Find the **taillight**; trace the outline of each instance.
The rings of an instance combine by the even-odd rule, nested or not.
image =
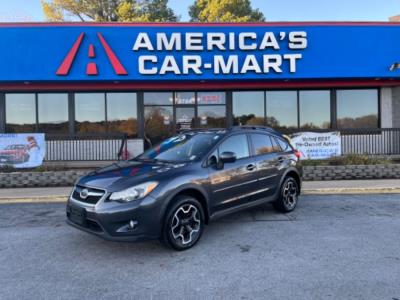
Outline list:
[[[297,150],[294,150],[295,157],[296,156],[299,160],[301,157],[301,152]]]

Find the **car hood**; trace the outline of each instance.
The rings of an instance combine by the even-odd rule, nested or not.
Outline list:
[[[80,185],[96,188],[105,189],[110,192],[119,191],[144,182],[157,179],[162,176],[186,165],[187,164],[181,163],[140,162],[138,161],[121,161],[123,162],[118,162],[91,172],[79,180],[77,184]]]

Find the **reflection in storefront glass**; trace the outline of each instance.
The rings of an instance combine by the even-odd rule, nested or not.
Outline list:
[[[300,115],[300,128],[305,129],[325,129],[330,127],[330,90],[316,90],[312,91],[299,91]]]
[[[173,103],[173,93],[171,92],[167,92],[151,93],[147,92],[145,93],[144,94],[144,105],[172,105]]]
[[[198,104],[210,105],[211,104],[226,104],[226,101],[225,92],[213,91],[209,92],[198,92],[197,95]]]
[[[362,90],[337,90],[337,126],[340,128],[374,128],[378,127],[378,89],[364,89]]]
[[[195,111],[194,107],[177,107],[176,110],[176,123],[177,129],[178,131],[185,130],[189,130],[195,127],[194,125],[195,115]]]
[[[107,124],[109,132],[119,132],[124,133],[128,135],[128,137],[137,137],[137,104],[136,93],[107,93]]]
[[[38,112],[39,132],[52,133],[68,133],[68,124],[69,126],[68,117],[68,94],[58,93],[44,94],[40,93],[42,94],[38,94]]]
[[[293,128],[297,128],[298,124],[297,119],[297,91],[272,91],[270,92],[266,92],[266,105],[267,121],[267,125],[277,129]]]
[[[199,121],[198,122],[200,126],[200,127],[209,128],[225,128],[226,126],[226,106],[218,105],[214,105],[212,106],[199,106],[198,109],[198,117]]]
[[[75,93],[75,117],[76,133],[93,133],[104,132],[106,131],[105,120],[105,97],[104,93]]]
[[[193,92],[176,92],[175,95],[175,104],[195,104],[195,93]]]
[[[233,107],[234,125],[264,125],[264,91],[251,91],[249,92],[233,92]]]
[[[6,94],[5,101],[6,99],[6,132],[13,133],[21,133],[23,132],[28,133],[36,131],[36,115],[35,94]]]
[[[145,115],[145,123],[144,123],[146,147],[154,146],[163,140],[173,135],[174,132],[173,127],[173,110],[172,106],[147,106],[144,111]]]

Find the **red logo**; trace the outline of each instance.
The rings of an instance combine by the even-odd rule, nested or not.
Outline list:
[[[63,76],[68,75],[81,44],[85,34],[82,32],[74,43],[61,64],[57,70],[56,75]],[[128,74],[126,70],[119,60],[114,52],[104,38],[101,33],[97,33],[98,38],[114,70],[115,74],[120,75],[126,75]],[[98,74],[97,64],[94,62],[88,62],[86,69],[86,74],[94,76]],[[88,51],[88,57],[91,59],[95,58],[95,49],[92,43],[91,45],[90,43]]]

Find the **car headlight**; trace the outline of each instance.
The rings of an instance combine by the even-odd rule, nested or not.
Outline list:
[[[115,192],[111,194],[109,200],[114,201],[130,202],[131,201],[140,199],[146,196],[152,191],[153,191],[158,184],[158,182],[148,182],[141,184],[124,190],[119,192]]]

